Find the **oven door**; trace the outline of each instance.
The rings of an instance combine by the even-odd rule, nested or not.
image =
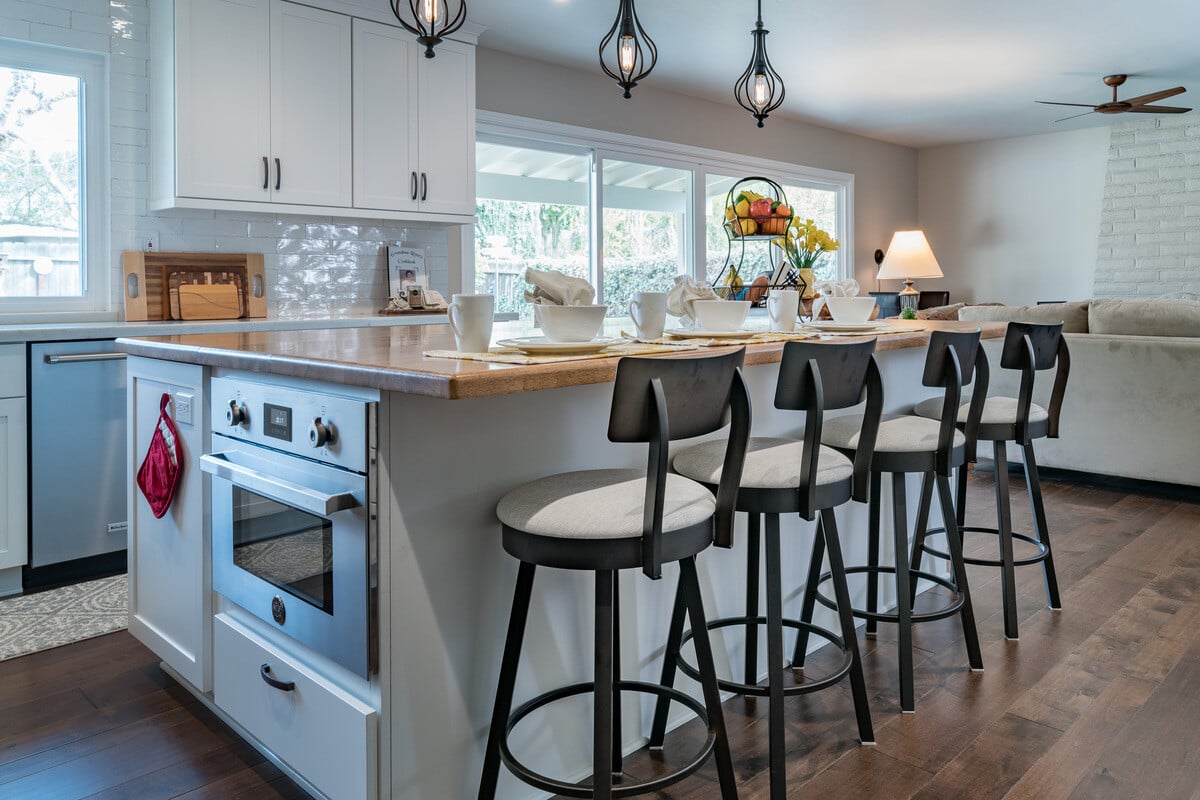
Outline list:
[[[213,453],[201,457],[201,468],[212,477],[212,556],[214,589],[274,627],[357,674],[367,676],[374,670],[370,575],[373,561],[367,476],[254,445],[213,436]]]

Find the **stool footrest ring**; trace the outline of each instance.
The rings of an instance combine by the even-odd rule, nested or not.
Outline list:
[[[781,619],[784,627],[807,631],[837,646],[844,654],[843,662],[831,673],[800,685],[784,687],[783,696],[794,696],[814,692],[835,684],[848,674],[853,664],[843,640],[831,631],[813,624],[791,619]],[[721,690],[747,696],[769,696],[769,687],[759,684],[746,684],[718,677],[717,682]],[[737,616],[719,618],[708,621],[707,626],[708,630],[752,624],[765,626],[768,622],[765,616]],[[694,666],[684,660],[681,655],[677,662],[679,670],[695,680],[700,681],[700,673]],[[683,635],[680,646],[693,638],[695,632],[689,628]]]
[[[959,612],[964,604],[964,599],[950,580],[934,574],[921,571],[909,570],[913,576],[924,579],[955,592],[956,598],[948,605],[941,609],[925,612],[911,612],[911,623],[927,622],[947,618]],[[864,609],[851,608],[854,617],[879,622],[898,623],[898,614],[888,612],[871,612]],[[845,567],[845,574],[895,574],[896,570],[894,566],[881,565],[876,567],[864,566]],[[837,609],[835,602],[821,593],[818,587],[816,594],[816,601],[831,609]],[[833,573],[825,572],[818,578],[818,586],[831,579]]]
[[[563,687],[539,695],[523,704],[510,714],[500,745],[500,756],[507,768],[521,781],[538,789],[567,797],[593,798],[591,787],[569,783],[535,772],[517,759],[511,751],[508,739],[515,726],[534,711],[559,700],[594,692],[594,682],[584,682]],[[637,783],[613,783],[612,798],[621,798],[658,791],[682,780],[697,771],[705,762],[714,750],[716,739],[703,704],[679,690],[645,682],[621,680],[613,684],[619,692],[645,693],[666,697],[685,706],[699,717],[708,728],[708,735],[697,757],[673,772]]]
[[[1038,551],[1036,555],[1013,559],[1014,566],[1020,566],[1031,565],[1043,562],[1049,557],[1050,552],[1041,541],[1031,536],[1013,532],[1012,538],[1034,545]],[[1003,562],[997,559],[990,559],[964,556],[963,561],[967,564],[982,566],[1003,567]],[[973,533],[984,533],[999,536],[999,530],[995,528],[976,526],[962,526],[963,531]],[[922,547],[923,551],[937,557],[949,559],[949,555],[943,551],[934,549],[927,542]],[[932,535],[945,534],[945,528],[934,528],[927,531],[926,536]]]

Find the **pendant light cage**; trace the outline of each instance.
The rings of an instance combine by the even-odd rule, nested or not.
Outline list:
[[[764,126],[764,120],[784,102],[786,91],[782,78],[772,65],[766,51],[766,37],[769,32],[764,26],[762,21],[761,0],[759,0],[757,22],[752,34],[754,43],[752,56],[746,69],[735,84],[734,92],[737,102],[754,116],[760,129]]]
[[[600,64],[605,74],[617,82],[624,91],[623,98],[630,98],[632,89],[654,69],[657,59],[657,47],[642,25],[636,11],[633,0],[620,0],[617,16],[612,26],[600,42],[599,49]],[[610,61],[616,68],[609,67]]]
[[[417,41],[426,47],[425,58],[435,57],[434,47],[450,35],[460,29],[466,20],[467,8],[466,0],[389,0],[392,11],[403,27],[417,36]]]

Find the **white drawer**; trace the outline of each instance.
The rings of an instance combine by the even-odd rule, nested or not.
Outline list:
[[[214,701],[260,742],[332,800],[377,800],[377,712],[286,656],[222,613],[213,618],[213,659]],[[284,691],[266,684],[259,671],[267,663],[274,679],[295,683],[294,691]]]
[[[25,344],[12,344],[10,345],[0,345],[0,398],[24,397],[26,393],[26,367]]]

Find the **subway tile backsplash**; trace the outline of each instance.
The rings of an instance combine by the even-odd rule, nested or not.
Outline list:
[[[150,89],[149,32],[150,12],[146,0],[63,0],[49,4],[24,0],[0,0],[0,35],[108,54],[110,87],[110,198],[112,267],[111,290],[114,309],[121,310],[121,250],[144,249],[148,241],[156,241],[159,251],[264,252],[270,316],[292,318],[373,313],[386,304],[388,291],[385,248],[389,243],[425,248],[430,287],[445,292],[448,286],[447,229],[441,226],[281,214],[179,210],[153,212],[148,210],[150,160],[149,127]]]

